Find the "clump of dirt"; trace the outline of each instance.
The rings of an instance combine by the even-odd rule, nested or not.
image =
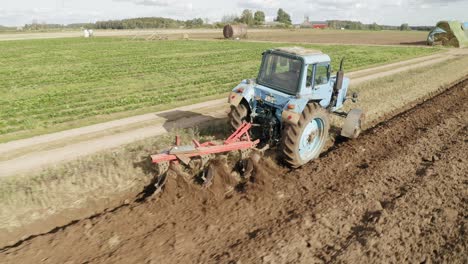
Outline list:
[[[224,198],[229,197],[233,194],[235,190],[235,186],[241,181],[239,174],[234,171],[232,166],[230,166],[225,158],[219,158],[210,162],[209,166],[205,173],[207,180],[211,178],[211,182],[206,185],[206,187],[202,187],[209,191],[215,199],[219,200]]]
[[[253,158],[253,171],[251,176],[249,179],[250,184],[247,185],[246,192],[254,192],[258,190],[271,193],[273,188],[272,175],[276,175],[282,169],[279,169],[278,164],[270,157],[264,157],[260,159]]]
[[[226,156],[220,156],[210,161],[206,168],[202,169],[191,169],[187,168],[182,165],[172,165],[166,175],[164,186],[156,192],[156,188],[154,188],[154,183],[147,187],[151,191],[145,190],[147,198],[151,197],[152,200],[157,200],[163,203],[168,203],[172,204],[181,199],[200,200],[213,200],[220,201],[231,197],[237,193],[247,194],[256,190],[271,190],[272,186],[271,175],[275,174],[278,170],[278,165],[270,158],[265,158],[255,152],[249,159],[242,161],[235,162]],[[142,202],[146,199],[138,198],[137,201]]]
[[[165,185],[163,187],[160,193],[157,193],[159,199],[165,202],[174,203],[179,200],[185,197],[197,197],[198,190],[195,185],[191,182],[191,176],[180,168],[176,166],[171,166],[171,169],[167,172]]]

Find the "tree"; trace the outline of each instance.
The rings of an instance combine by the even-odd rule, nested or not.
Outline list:
[[[203,19],[199,18],[195,18],[191,20],[187,20],[185,23],[185,27],[188,28],[195,28],[203,26],[204,22]]]
[[[285,12],[281,7],[277,12],[277,19],[276,17],[275,21],[286,24],[287,25],[291,25],[292,22],[289,14]]]
[[[265,22],[265,13],[262,11],[256,11],[254,15],[254,20],[256,25],[263,25]]]
[[[411,30],[408,24],[409,23],[405,23],[401,25],[400,28],[401,31],[407,31]]]
[[[374,22],[373,24],[369,25],[369,29],[372,30],[381,30],[381,28],[378,24]]]
[[[242,14],[239,20],[240,20],[241,23],[244,23],[250,26],[254,24],[254,20],[253,15],[251,11],[247,9],[245,9],[242,13]]]

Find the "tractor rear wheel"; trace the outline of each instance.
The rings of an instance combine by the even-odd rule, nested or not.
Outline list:
[[[285,161],[288,165],[294,168],[300,167],[309,161],[318,157],[326,143],[330,126],[328,114],[326,110],[316,103],[309,103],[304,109],[298,122],[296,125],[287,125],[284,130],[282,140],[282,149]]]
[[[237,106],[231,105],[231,109],[228,115],[229,119],[229,122],[232,128],[235,130],[242,125],[243,122],[249,122],[249,112],[248,107],[244,104],[246,103],[240,102]]]

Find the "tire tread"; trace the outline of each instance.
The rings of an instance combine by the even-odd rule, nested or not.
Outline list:
[[[325,117],[324,124],[325,122],[325,139],[326,141],[328,136],[329,124],[328,115],[324,109],[320,105],[316,103],[307,104],[302,113],[297,125],[287,124],[283,131],[282,144],[282,152],[284,159],[288,166],[295,168],[302,166],[304,163],[300,158],[298,153],[296,153],[296,149],[298,149],[301,133],[304,125],[309,123],[314,116],[318,114]]]

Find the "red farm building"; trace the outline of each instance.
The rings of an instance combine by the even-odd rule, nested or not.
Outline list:
[[[311,21],[310,22],[309,17],[306,16],[303,23],[301,24],[300,25],[301,28],[309,28],[320,29],[324,29],[328,27],[328,23],[325,21]]]
[[[312,28],[323,29],[328,27],[327,23],[319,22],[321,23],[312,23]]]

